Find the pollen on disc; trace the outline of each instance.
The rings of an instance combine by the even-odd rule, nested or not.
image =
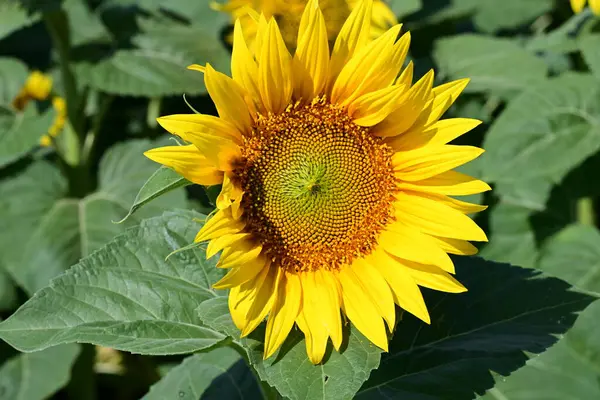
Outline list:
[[[391,149],[378,138],[371,135],[368,129],[354,124],[345,111],[321,98],[308,105],[291,106],[283,114],[260,117],[251,136],[245,139],[242,160],[235,172],[244,192],[243,206],[246,228],[263,246],[268,255],[280,266],[295,270],[334,269],[370,252],[379,233],[392,217],[392,204],[395,187],[391,163]]]

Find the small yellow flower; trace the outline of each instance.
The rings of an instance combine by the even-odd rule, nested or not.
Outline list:
[[[256,21],[258,14],[262,13],[267,18],[274,18],[278,24],[285,43],[290,48],[296,45],[296,38],[302,13],[308,0],[230,0],[225,4],[221,5],[216,2],[216,9],[231,13],[233,21],[239,19],[247,41],[251,47],[256,35],[257,29]],[[359,4],[361,0],[320,0],[320,7],[324,17],[328,40],[334,40],[351,11]],[[371,24],[371,34],[374,38],[385,32],[391,26],[398,23],[395,15],[383,0],[374,0]]]
[[[45,100],[50,94],[52,87],[52,78],[48,75],[44,74],[38,71],[31,72],[19,93],[13,101],[13,106],[19,110],[23,110],[29,101],[33,99],[38,100]]]
[[[157,119],[165,129],[191,144],[153,149],[145,153],[148,158],[174,169],[192,182],[203,185],[222,184],[215,215],[208,219],[195,238],[196,242],[208,241],[207,258],[222,252],[217,267],[229,271],[214,287],[229,290],[229,308],[234,323],[246,337],[266,318],[264,358],[274,354],[296,324],[305,335],[307,353],[312,363],[321,363],[330,339],[335,349],[341,349],[345,317],[374,344],[387,352],[389,331],[394,330],[396,319],[395,304],[429,324],[430,317],[419,286],[452,294],[467,291],[452,275],[456,271],[448,254],[471,255],[478,251],[469,241],[487,241],[486,235],[468,215],[487,208],[452,198],[490,190],[485,182],[452,170],[484,153],[481,148],[448,144],[481,123],[467,118],[440,119],[469,82],[464,79],[433,87],[433,70],[413,84],[413,64],[403,67],[410,43],[410,33],[399,36],[401,25],[395,25],[373,41],[371,33],[373,0],[360,1],[343,24],[330,53],[328,29],[317,0],[309,0],[300,20],[294,56],[289,53],[275,18],[259,15],[254,48],[248,48],[240,19],[234,24],[231,78],[213,69],[210,64],[189,66],[204,73],[204,82],[220,116],[197,114],[171,115]]]
[[[50,146],[52,143],[52,139],[57,137],[62,130],[64,126],[67,117],[66,112],[66,102],[62,97],[56,96],[52,100],[52,105],[56,113],[53,123],[49,129],[47,134],[40,138],[40,145],[44,147]]]
[[[600,0],[570,0],[571,5],[574,12],[576,13],[580,13],[584,8],[587,2],[589,5],[593,13],[600,16]]]

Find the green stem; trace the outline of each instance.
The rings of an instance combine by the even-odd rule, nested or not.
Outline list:
[[[68,118],[74,130],[78,135],[82,135],[81,128],[80,107],[80,99],[75,76],[70,66],[70,34],[69,30],[68,17],[65,11],[60,10],[44,14],[44,20],[51,37],[53,45],[56,49],[59,55],[61,75],[65,93]]]
[[[93,156],[94,145],[95,143],[105,117],[113,100],[113,96],[109,95],[104,95],[100,93],[100,106],[94,116],[91,129],[86,136],[83,143],[82,150],[81,163],[88,166]]]
[[[577,202],[577,219],[580,224],[591,226],[595,226],[595,216],[593,200],[591,197],[580,198]]]

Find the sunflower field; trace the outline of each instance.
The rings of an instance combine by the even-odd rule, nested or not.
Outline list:
[[[297,400],[380,399],[591,400],[600,398],[600,289],[600,0],[0,0],[0,400],[95,400],[288,399]]]

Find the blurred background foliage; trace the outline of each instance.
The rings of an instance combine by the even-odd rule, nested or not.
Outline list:
[[[160,115],[190,112],[186,102],[199,112],[215,114],[214,106],[207,96],[201,74],[184,69],[188,64],[209,62],[218,70],[229,73],[230,49],[225,39],[231,31],[229,16],[212,9],[207,0],[0,0],[0,283],[0,307],[3,319],[60,273],[142,219],[172,208],[212,209],[217,188],[182,187],[146,205],[120,225],[142,186],[158,167],[140,155],[158,142],[170,141],[154,120]],[[585,291],[600,293],[600,234],[598,230],[600,151],[600,20],[587,9],[575,16],[567,0],[390,0],[391,8],[412,34],[411,58],[415,63],[417,77],[435,67],[437,83],[465,77],[473,80],[449,112],[450,116],[479,118],[485,123],[459,141],[484,147],[486,154],[463,170],[492,184],[495,190],[474,200],[492,206],[477,217],[491,239],[481,250],[482,257],[546,271]],[[177,377],[155,382],[184,357],[143,357],[85,345],[66,345],[30,354],[20,354],[4,343],[0,347],[0,399],[87,398],[133,399],[142,397],[154,385],[145,399],[163,399],[162,389]],[[485,399],[600,399],[600,303],[589,307],[562,341],[487,392]],[[259,389],[236,353],[222,348],[218,354],[193,355],[177,368],[194,365],[196,388],[200,394],[220,372],[207,358],[219,359],[220,368],[233,370],[233,376],[250,394]],[[33,71],[42,71],[53,80],[47,96],[32,96],[24,105],[15,103]],[[224,396],[213,387],[204,396]],[[66,107],[56,106],[55,98],[65,99]],[[232,383],[213,381],[222,390]],[[441,392],[430,398],[454,398]],[[59,131],[51,132],[57,121],[62,122]],[[97,374],[86,374],[93,367]]]

